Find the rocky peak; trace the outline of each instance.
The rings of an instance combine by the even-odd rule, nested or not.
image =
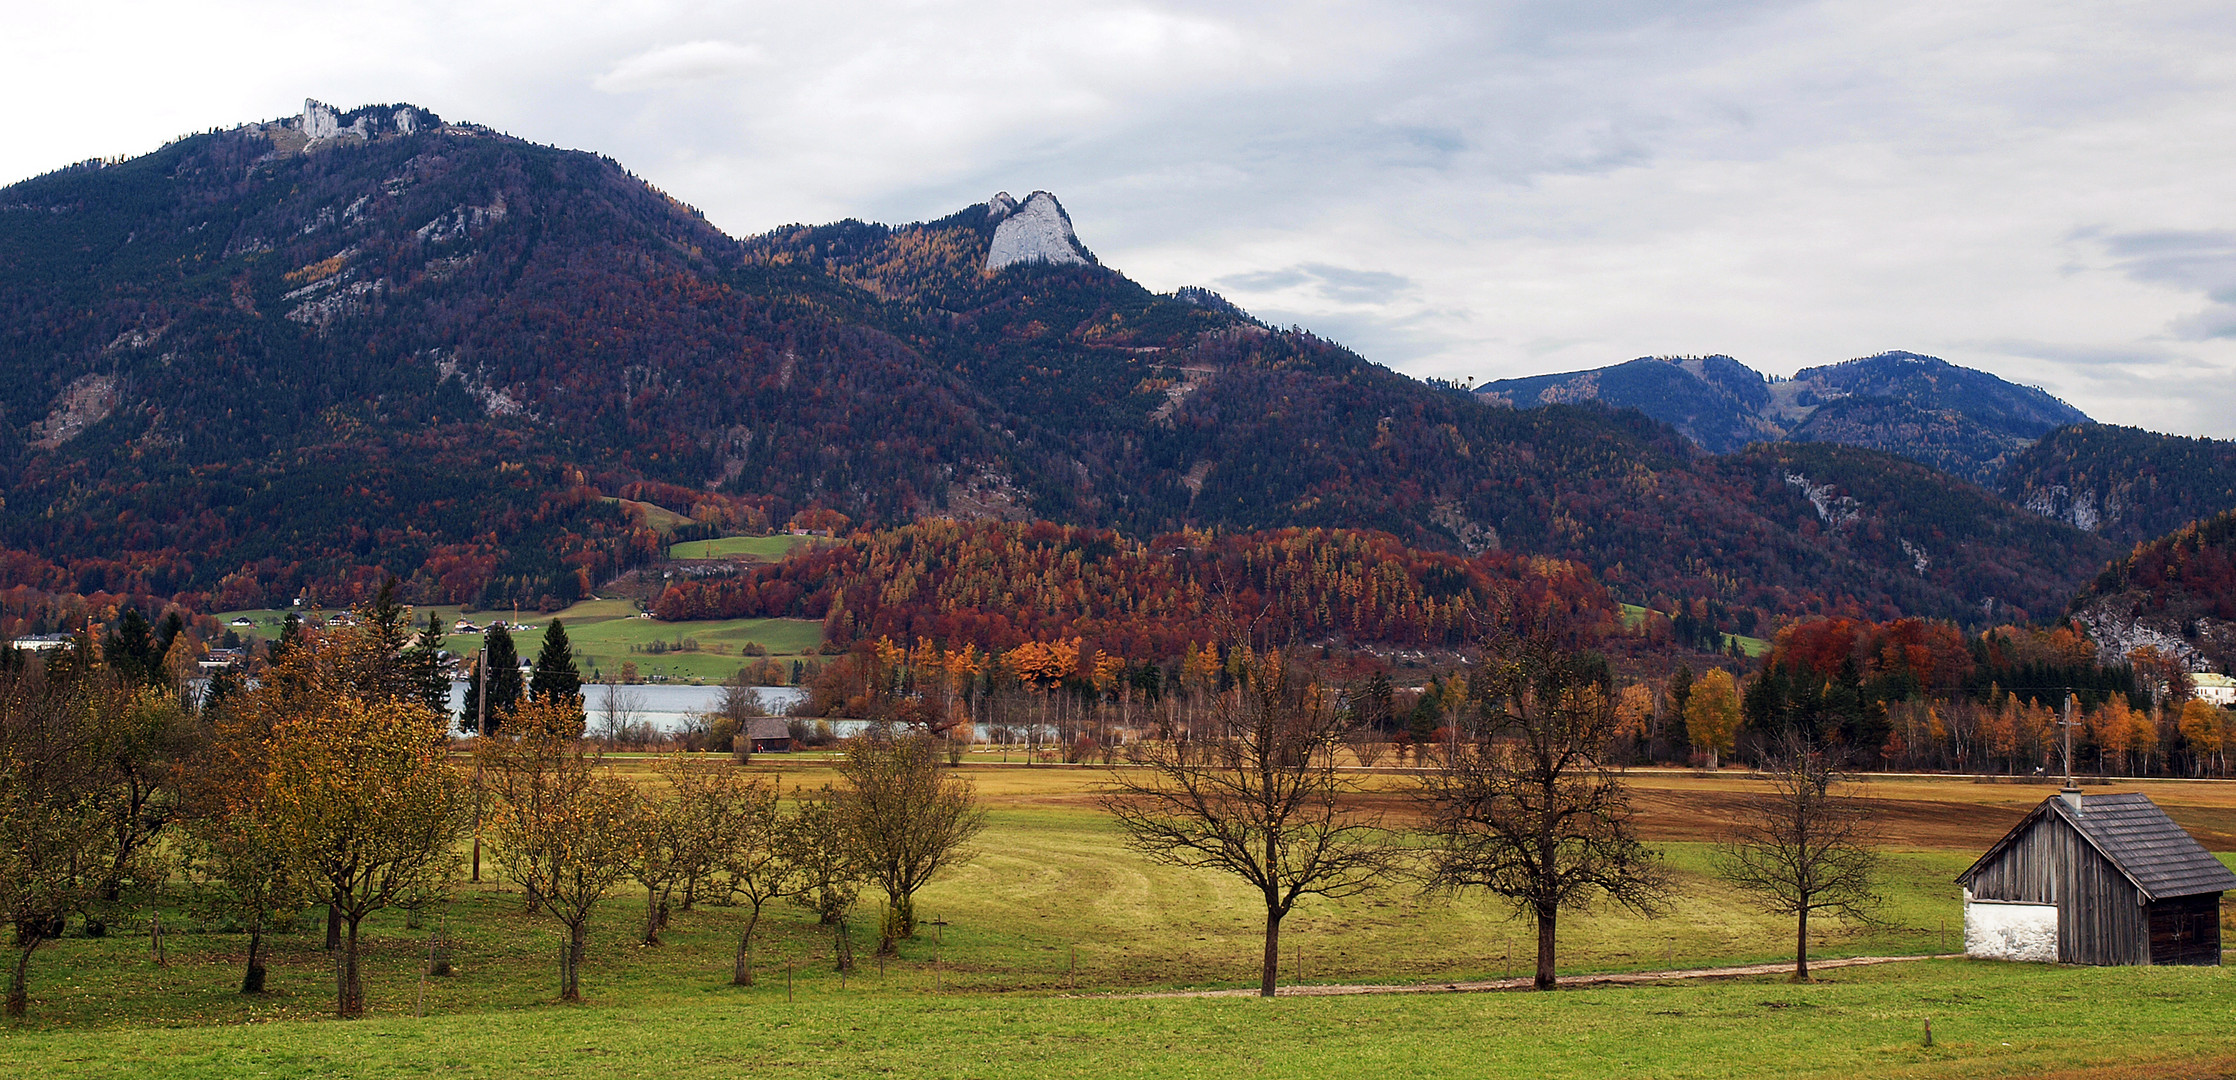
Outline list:
[[[365,106],[345,113],[314,99],[305,98],[303,109],[291,125],[305,142],[305,150],[335,141],[363,142],[384,136],[408,135],[439,122],[433,115],[410,105],[386,106]]]
[[[1078,243],[1068,216],[1054,196],[1044,191],[1034,191],[1020,203],[1012,203],[1007,193],[999,193],[988,203],[990,215],[996,214],[1006,204],[1015,208],[999,215],[986,259],[986,270],[991,273],[1019,263],[1042,263],[1054,265],[1086,265],[1092,262]]]

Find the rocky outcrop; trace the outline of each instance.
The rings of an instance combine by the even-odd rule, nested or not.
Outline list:
[[[1035,191],[1009,212],[1001,214],[987,253],[986,270],[990,273],[1018,264],[1087,265],[1092,262],[1078,243],[1068,216],[1054,196],[1044,191]],[[988,203],[990,214],[998,211],[1010,200],[1006,193],[999,193]]]

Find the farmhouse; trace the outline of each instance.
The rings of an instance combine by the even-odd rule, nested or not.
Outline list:
[[[1964,889],[1966,954],[1971,957],[2100,965],[2219,964],[2219,900],[2223,891],[2236,887],[2236,877],[2143,794],[2084,795],[2072,787],[2041,803],[1956,880]]]
[[[753,719],[748,722],[744,736],[752,753],[789,753],[792,748],[792,740],[788,724],[781,718],[765,717]]]

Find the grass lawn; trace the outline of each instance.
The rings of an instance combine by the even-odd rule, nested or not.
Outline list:
[[[534,628],[512,635],[521,656],[533,657],[542,646],[545,627],[554,619],[563,620],[579,666],[587,677],[594,669],[607,676],[617,676],[624,662],[635,661],[642,676],[664,675],[672,681],[721,682],[736,672],[746,658],[741,647],[756,643],[774,656],[793,657],[815,653],[822,641],[822,623],[816,620],[746,619],[669,622],[638,618],[634,603],[624,600],[584,600],[554,614],[522,613],[518,619]],[[243,636],[267,640],[278,635],[287,613],[276,609],[219,612],[218,621]],[[463,612],[457,605],[414,609],[415,622],[422,624],[431,610],[447,629]],[[480,646],[479,634],[452,634],[446,643],[453,651],[468,652]],[[644,648],[658,641],[677,647],[696,640],[699,651],[644,652]],[[478,611],[467,617],[476,622],[514,618],[510,612]],[[232,619],[251,618],[253,627],[231,627]]]
[[[368,1021],[328,1022],[333,989],[313,918],[278,939],[270,995],[252,1000],[234,993],[244,939],[167,912],[170,966],[155,967],[142,934],[54,942],[33,962],[31,1019],[0,1034],[0,1074],[29,1076],[614,1075],[1206,1076],[2088,1076],[2223,1075],[2236,1066],[2236,981],[2219,969],[2093,969],[1940,961],[1833,970],[1805,987],[1762,978],[1563,992],[1280,999],[1138,999],[1127,994],[1254,984],[1262,912],[1250,893],[1223,876],[1149,864],[1130,853],[1094,802],[1099,769],[1000,767],[986,754],[966,770],[991,810],[975,855],[919,895],[924,932],[881,968],[870,952],[879,904],[867,893],[853,925],[859,969],[843,981],[831,969],[831,933],[792,907],[773,909],[761,932],[757,988],[726,985],[740,912],[711,906],[678,913],[660,948],[636,945],[642,895],[610,899],[595,924],[582,1007],[555,1006],[557,923],[523,914],[521,894],[500,884],[464,885],[427,919],[448,918],[459,973],[420,984],[428,933],[390,911],[369,922]],[[1710,836],[1748,779],[1672,772],[1634,774],[1643,828],[1679,886],[1671,910],[1656,919],[1605,908],[1563,917],[1562,974],[1787,960],[1791,923],[1764,915],[1709,874]],[[1399,880],[1380,893],[1337,902],[1307,898],[1284,925],[1284,982],[1441,982],[1526,972],[1532,930],[1480,896],[1430,897]],[[1953,875],[2047,789],[1938,779],[1874,783],[1889,829],[1883,926],[1862,934],[1826,927],[1812,955],[1913,954],[1953,950],[1960,914]],[[2236,810],[2236,784],[2138,784],[2205,837]],[[790,791],[832,779],[826,757],[761,755],[750,768]],[[1403,823],[1402,778],[1383,775],[1374,798]],[[619,775],[650,778],[645,757],[610,758]],[[1937,1045],[1921,1045],[1930,1018]]]
[[[815,538],[783,534],[766,536],[735,536],[678,543],[668,548],[668,557],[672,559],[705,559],[747,557],[761,561],[779,561],[796,548],[817,542]]]

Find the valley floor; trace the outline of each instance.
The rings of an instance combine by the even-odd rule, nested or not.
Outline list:
[[[279,939],[268,996],[236,995],[244,937],[169,910],[168,967],[153,964],[143,932],[56,942],[34,960],[30,1020],[0,1030],[0,1075],[145,1077],[398,1075],[533,1076],[1258,1076],[2222,1076],[2236,1069],[2236,978],[2222,969],[2080,969],[1931,959],[1823,970],[1817,983],[1796,986],[1775,975],[1573,988],[1556,994],[1466,993],[1238,998],[1141,996],[1252,985],[1260,919],[1249,896],[1222,878],[1142,863],[1093,805],[1096,769],[966,767],[993,810],[976,857],[920,897],[924,933],[882,966],[871,953],[878,902],[868,895],[851,927],[859,966],[844,978],[832,970],[832,932],[794,908],[773,909],[756,943],[757,987],[726,985],[742,912],[713,906],[677,913],[660,947],[638,946],[642,894],[612,899],[596,924],[581,1007],[555,1005],[557,923],[524,915],[518,890],[492,882],[466,886],[414,928],[396,911],[371,926],[367,1021],[332,1022],[329,968],[310,918]],[[1682,887],[1674,910],[1655,920],[1604,908],[1565,919],[1562,975],[1788,961],[1790,924],[1758,913],[1708,872],[1714,826],[1749,782],[1737,775],[1635,774],[1646,830]],[[1284,983],[1452,983],[1524,975],[1530,931],[1479,896],[1433,897],[1396,881],[1378,895],[1300,906],[1284,932]],[[1943,953],[1961,948],[1955,874],[2048,788],[1939,779],[1874,783],[1890,829],[1884,925],[1863,933],[1829,929],[1812,950],[1817,957]],[[2228,851],[2236,784],[2139,784],[2214,848]],[[752,765],[790,790],[829,779],[824,762],[763,756]],[[458,974],[422,981],[418,971],[437,925],[448,927]],[[1394,776],[1381,796],[1394,822],[1408,813]],[[613,764],[641,776],[641,758]]]

